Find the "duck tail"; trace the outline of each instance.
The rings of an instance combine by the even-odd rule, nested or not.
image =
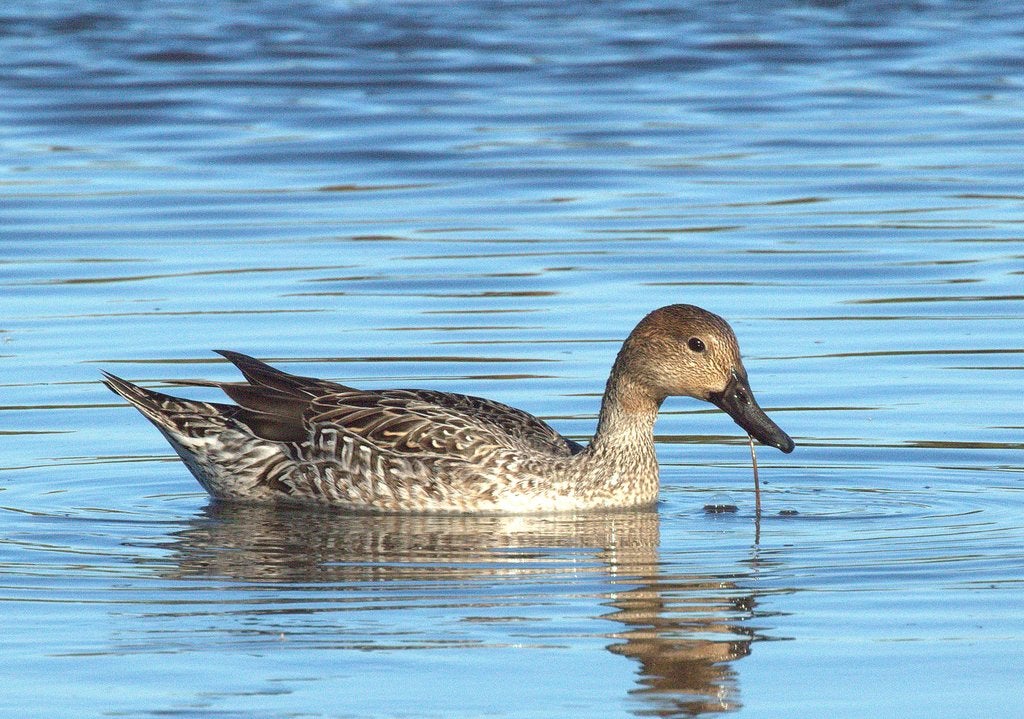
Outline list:
[[[217,404],[183,399],[145,388],[104,371],[104,384],[112,391],[123,398],[160,429],[178,436],[194,435],[212,427],[223,428],[226,420],[233,414],[235,408],[230,405]]]
[[[104,382],[109,389],[126,400],[159,429],[193,475],[212,496],[223,499],[267,499],[274,495],[276,486],[267,467],[277,470],[285,457],[279,445],[265,441],[253,435],[236,419],[240,409],[232,405],[187,400],[144,388],[104,371]]]

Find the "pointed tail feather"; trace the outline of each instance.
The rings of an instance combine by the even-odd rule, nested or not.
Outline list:
[[[159,428],[181,435],[191,434],[196,430],[205,429],[211,426],[223,427],[225,420],[237,410],[230,405],[195,401],[176,397],[142,387],[103,370],[104,384],[112,391],[126,400]]]
[[[243,424],[251,434],[265,440],[281,442],[300,442],[307,438],[308,431],[301,418],[308,401],[263,387],[229,383],[210,383],[206,385],[220,388],[241,406],[195,401],[169,395],[141,387],[104,371],[104,384],[114,392],[125,399],[161,430],[173,437],[195,437],[227,430],[238,430]]]
[[[171,396],[143,388],[108,372],[101,370],[104,378],[103,383],[112,391],[140,410],[144,408],[155,410],[168,400],[173,400]]]
[[[286,457],[281,447],[252,434],[238,418],[246,410],[230,405],[187,400],[144,388],[104,371],[104,383],[114,392],[129,402],[159,429],[196,479],[214,497],[232,499],[267,499],[272,497],[276,487],[267,474],[268,468],[278,468]]]

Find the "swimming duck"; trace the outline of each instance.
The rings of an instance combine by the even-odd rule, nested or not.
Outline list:
[[[236,405],[187,400],[156,392],[104,372],[106,386],[133,405],[162,432],[195,477],[213,497],[224,500],[322,503],[345,509],[391,512],[499,512],[520,513],[630,507],[653,504],[658,497],[659,473],[652,430],[661,404],[669,396],[688,396],[716,404],[753,438],[789,454],[795,443],[760,409],[749,386],[734,333],[724,319],[696,306],[679,304],[659,308],[642,319],[622,345],[607,382],[594,437],[586,447],[560,435],[546,423],[528,413],[494,401],[439,391],[406,389],[362,390],[323,380],[289,374],[237,352],[218,351],[240,370],[246,383],[190,382],[184,384],[219,387]]]

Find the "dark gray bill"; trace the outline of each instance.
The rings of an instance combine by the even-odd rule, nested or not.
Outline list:
[[[778,448],[785,453],[791,452],[795,446],[793,440],[770,419],[758,405],[746,379],[734,370],[731,378],[725,389],[719,393],[713,393],[708,397],[711,402],[730,415],[739,426],[761,443]]]

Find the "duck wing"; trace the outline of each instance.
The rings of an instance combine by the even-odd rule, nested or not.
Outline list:
[[[425,454],[461,458],[472,460],[497,448],[562,456],[569,456],[583,450],[582,446],[562,436],[543,421],[525,412],[500,403],[472,396],[435,391],[406,389],[363,391],[351,389],[318,397],[309,405],[304,421],[314,431],[326,427],[336,428],[356,437],[380,450],[405,455]]]
[[[241,407],[236,418],[250,427],[255,434],[266,439],[300,444],[326,429],[338,430],[382,451],[410,455],[436,455],[472,459],[489,449],[506,448],[569,456],[582,451],[583,446],[562,436],[543,421],[527,413],[504,404],[472,396],[428,390],[361,390],[319,379],[289,374],[241,353],[218,351],[240,370],[249,383],[218,383],[219,387]]]

